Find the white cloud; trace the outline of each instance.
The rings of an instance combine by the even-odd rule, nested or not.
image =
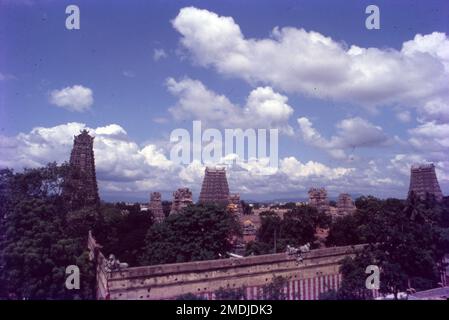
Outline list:
[[[397,119],[401,122],[406,123],[410,122],[412,118],[410,112],[405,110],[406,111],[401,111],[396,114]]]
[[[162,171],[171,170],[172,164],[156,146],[149,144],[142,147],[129,139],[125,130],[117,124],[113,124],[92,129],[81,123],[72,122],[48,128],[40,127],[33,128],[29,133],[20,133],[14,137],[0,137],[0,149],[3,155],[0,162],[0,166],[21,169],[25,167],[31,167],[42,166],[49,162],[56,161],[60,163],[69,159],[74,137],[83,129],[88,129],[95,137],[94,148],[97,171],[100,180],[111,181],[131,181],[153,176],[152,170],[156,168]]]
[[[297,119],[299,126],[299,134],[306,143],[315,147],[325,149],[332,157],[339,159],[343,159],[347,157],[345,150],[347,149],[359,147],[370,147],[384,145],[388,142],[388,138],[383,131],[381,127],[373,125],[373,124],[359,117],[345,119],[336,124],[337,131],[336,134],[329,139],[324,138],[313,126],[312,122],[308,118],[302,117]]]
[[[122,127],[116,124],[111,124],[104,127],[100,127],[96,129],[95,128],[95,133],[99,135],[111,136],[118,137],[126,137],[127,133]]]
[[[206,87],[202,82],[188,78],[177,81],[170,77],[166,82],[169,92],[178,97],[178,101],[176,105],[169,110],[173,117],[178,120],[190,119],[204,121],[207,125],[225,128],[279,128],[282,132],[292,134],[292,128],[288,125],[288,121],[293,112],[293,108],[287,104],[288,98],[278,93],[274,92],[272,88],[268,87],[259,87],[251,91],[247,99],[244,107],[240,107],[229,100],[226,96],[218,94]]]
[[[93,103],[93,93],[91,89],[80,85],[75,85],[71,87],[66,87],[60,90],[53,90],[50,94],[50,103],[55,105],[66,109],[72,111],[82,112],[89,109]]]
[[[412,146],[421,151],[426,151],[445,152],[447,156],[449,149],[449,124],[440,124],[434,121],[423,124],[415,128],[409,130],[410,136],[409,142]]]
[[[180,187],[190,187],[195,197],[199,194],[205,166],[196,160],[186,166],[174,165],[167,156],[168,152],[151,143],[140,145],[130,139],[124,128],[117,124],[110,124],[102,127],[90,128],[82,123],[73,122],[48,128],[36,127],[29,132],[10,137],[0,136],[0,167],[12,167],[19,170],[23,167],[38,167],[52,161],[62,162],[69,160],[74,137],[83,129],[88,129],[95,137],[94,146],[97,174],[101,193],[112,193],[123,198],[128,195],[145,194],[151,191],[162,191],[168,194]],[[449,176],[446,172],[449,167],[449,162],[444,158],[438,161],[430,157],[399,155],[386,164],[381,159],[345,166],[334,166],[316,161],[303,161],[293,156],[288,156],[279,160],[279,168],[271,168],[267,158],[256,161],[243,162],[232,154],[222,158],[217,165],[226,165],[231,192],[241,192],[243,197],[259,196],[268,199],[277,197],[284,194],[294,198],[306,196],[307,189],[314,186],[325,186],[332,196],[342,192],[373,194],[383,196],[405,196],[408,188],[408,173],[411,162],[435,161],[437,165],[440,182],[449,184]],[[235,160],[234,164],[229,163],[230,159]],[[347,124],[340,127],[347,128]]]
[[[0,72],[0,81],[15,80],[17,80],[17,77],[11,74],[4,73]]]
[[[153,54],[153,59],[154,61],[158,61],[162,59],[167,58],[168,55],[167,54],[164,49],[154,49]]]
[[[74,137],[83,129],[88,129],[95,137],[94,146],[97,174],[101,192],[125,193],[148,192],[157,190],[161,191],[166,190],[172,191],[180,187],[189,187],[198,195],[204,173],[204,165],[196,160],[185,166],[174,165],[168,158],[165,151],[150,143],[140,146],[129,138],[124,128],[117,124],[111,124],[103,127],[89,128],[83,123],[72,122],[48,128],[36,127],[28,133],[21,133],[12,137],[0,136],[0,151],[2,155],[0,162],[0,167],[12,167],[19,170],[24,166],[29,167],[35,167],[42,166],[51,161],[56,161],[60,163],[69,159]],[[304,163],[294,157],[288,157],[280,160],[279,169],[271,168],[269,162],[264,160],[258,161],[242,162],[234,155],[229,155],[222,159],[221,163],[227,166],[231,191],[252,194],[271,195],[274,191],[283,192],[304,191],[304,186],[325,185],[346,188],[351,185],[347,182],[356,169],[340,167],[333,168],[321,163],[312,161]],[[237,163],[233,165],[227,164],[232,157]]]
[[[429,121],[435,121],[441,123],[449,123],[449,104],[448,99],[437,98],[429,101],[424,104],[418,108],[418,112],[419,116],[418,120],[422,122]]]
[[[410,170],[411,166],[416,164],[431,163],[435,164],[437,177],[441,187],[449,186],[449,160],[445,157],[439,158],[434,158],[432,154],[424,154],[410,153],[408,154],[398,154],[393,157],[387,167],[391,172],[395,172],[400,174],[406,177],[407,182],[410,175]]]
[[[310,161],[304,164],[299,161],[294,157],[288,157],[281,160],[280,170],[288,176],[297,179],[303,179],[309,177],[322,177],[331,180],[337,179],[342,177],[348,174],[355,169],[351,168],[342,168],[344,167],[331,168],[321,163]]]
[[[195,63],[201,66],[213,68],[224,75],[242,78],[252,84],[264,84],[283,91],[299,93],[318,98],[329,98],[339,101],[345,101],[364,106],[402,105],[418,108],[435,99],[448,102],[449,93],[446,86],[449,81],[449,40],[446,34],[436,32],[426,35],[416,35],[414,39],[404,43],[401,50],[389,48],[364,48],[353,45],[347,49],[346,44],[336,41],[317,32],[289,27],[281,28],[275,27],[269,37],[260,39],[246,38],[233,18],[220,16],[213,12],[192,7],[187,7],[180,10],[178,15],[172,22],[173,27],[181,34],[181,44],[190,54]]]
[[[124,76],[128,78],[135,78],[136,74],[132,71],[130,70],[125,70],[122,72],[123,76]]]

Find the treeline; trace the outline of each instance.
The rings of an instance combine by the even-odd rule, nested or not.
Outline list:
[[[0,170],[0,299],[94,299],[93,290],[95,279],[93,264],[89,261],[86,249],[86,233],[88,229],[93,228],[100,218],[96,209],[87,207],[80,210],[70,211],[62,193],[69,169],[67,165],[59,166],[51,164],[43,168],[35,169],[28,169],[21,173],[15,173],[10,170]],[[77,265],[82,276],[80,290],[67,290],[65,286],[65,268],[70,265]]]
[[[113,254],[121,261],[133,266],[223,258],[233,249],[234,241],[243,233],[239,223],[234,215],[227,214],[225,208],[213,205],[193,205],[185,209],[182,214],[169,215],[163,223],[155,224],[151,212],[140,211],[139,205],[113,204],[102,203],[76,208],[67,200],[67,189],[68,165],[49,164],[45,167],[16,173],[11,170],[0,170],[0,299],[94,299],[95,276],[94,265],[88,260],[87,243],[88,230],[92,230],[105,255]],[[407,201],[392,199],[382,200],[372,197],[361,197],[356,200],[357,211],[353,214],[331,221],[330,217],[309,206],[292,206],[282,218],[270,211],[261,214],[261,224],[255,241],[247,244],[246,255],[284,252],[287,245],[299,246],[309,242],[314,248],[323,243],[323,239],[316,239],[316,228],[329,228],[329,234],[325,243],[328,247],[366,243],[366,249],[355,257],[346,259],[342,265],[343,282],[340,291],[327,293],[323,298],[342,299],[367,299],[373,296],[365,287],[365,270],[367,265],[378,265],[381,271],[380,280],[381,292],[397,293],[412,288],[419,290],[438,286],[441,259],[449,250],[449,205],[447,197],[442,204],[429,196],[424,202],[412,195]],[[78,265],[81,275],[81,290],[67,290],[65,286],[65,268],[70,265]],[[225,288],[218,296],[236,295]]]
[[[312,248],[316,248],[319,244],[316,234],[317,228],[328,228],[331,223],[331,217],[323,212],[318,212],[315,208],[305,205],[303,206],[293,206],[291,210],[287,211],[282,218],[273,211],[269,210],[261,213],[261,226],[257,231],[256,240],[247,244],[246,249],[246,255],[255,255],[281,252],[285,252],[287,245],[298,247],[310,242]]]
[[[29,169],[16,173],[8,169],[0,170],[0,299],[94,299],[95,273],[93,263],[88,260],[87,235],[90,229],[99,243],[103,246],[102,251],[106,256],[113,254],[123,262],[127,262],[131,266],[210,259],[217,259],[232,250],[233,240],[241,234],[240,225],[235,217],[226,213],[223,207],[211,205],[189,206],[183,214],[171,214],[163,223],[155,224],[151,212],[141,212],[139,205],[114,204],[100,203],[95,205],[78,207],[69,201],[70,195],[66,190],[72,190],[68,184],[70,171],[67,164],[59,166],[54,163],[42,168]],[[81,290],[67,290],[65,286],[66,268],[69,264],[79,266],[81,277]]]
[[[410,292],[439,287],[441,283],[441,270],[446,267],[442,262],[443,256],[449,252],[449,202],[447,197],[443,202],[438,202],[429,194],[425,200],[420,199],[412,193],[406,201],[394,199],[380,200],[373,197],[362,197],[357,199],[356,204],[357,209],[354,214],[337,219],[331,226],[326,245],[348,245],[360,243],[367,244],[364,250],[360,252],[353,258],[346,258],[343,262],[341,268],[343,279],[341,287],[338,291],[325,294],[322,298],[331,299],[373,299],[372,291],[366,289],[365,282],[368,275],[364,272],[368,265],[376,265],[380,271],[380,292],[384,294],[393,294],[396,299],[399,292]]]

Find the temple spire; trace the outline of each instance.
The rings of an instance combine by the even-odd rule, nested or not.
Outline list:
[[[229,203],[229,189],[226,174],[225,168],[216,168],[206,167],[205,174],[199,198],[199,203],[215,203],[219,204],[228,205]]]
[[[74,142],[70,158],[70,171],[69,180],[65,192],[68,198],[71,208],[80,208],[87,205],[97,205],[99,201],[98,189],[96,177],[95,162],[93,147],[94,137],[92,137],[86,129],[83,129],[78,136],[74,136]]]

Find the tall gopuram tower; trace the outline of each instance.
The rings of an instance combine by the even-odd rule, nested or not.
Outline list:
[[[74,142],[70,158],[70,173],[68,186],[66,188],[65,192],[72,207],[79,208],[88,205],[95,205],[99,203],[99,199],[95,168],[95,163],[93,145],[94,137],[90,136],[88,130],[83,130],[78,136],[74,136]]]
[[[173,192],[173,200],[171,208],[170,214],[178,213],[182,211],[185,208],[193,203],[192,197],[192,193],[189,188],[179,188],[177,191]]]
[[[152,213],[156,222],[161,222],[164,220],[165,216],[163,212],[163,209],[161,199],[161,194],[158,192],[152,192],[150,196],[149,209]]]
[[[205,173],[199,198],[199,203],[215,203],[225,205],[229,205],[229,189],[226,174],[225,168],[214,168],[206,167]]]
[[[438,182],[435,170],[434,163],[428,164],[414,165],[411,167],[411,171],[409,193],[414,192],[419,198],[424,199],[427,194],[433,195],[437,201],[441,201],[443,199],[443,195]]]
[[[239,193],[229,194],[229,203],[227,207],[229,211],[238,215],[242,215],[243,213],[243,209],[242,204],[240,200],[240,195]]]
[[[356,210],[355,204],[354,203],[350,195],[346,193],[341,193],[338,197],[337,203],[336,204],[337,210],[337,214],[340,216],[348,215],[349,214],[353,214]]]
[[[312,188],[308,190],[309,199],[308,204],[311,206],[316,208],[319,212],[329,213],[330,212],[330,208],[329,203],[327,196],[327,191],[323,188]]]

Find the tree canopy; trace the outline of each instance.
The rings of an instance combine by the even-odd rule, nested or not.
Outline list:
[[[224,256],[233,249],[233,239],[241,234],[240,225],[235,215],[229,213],[224,207],[210,204],[201,205],[190,205],[178,213],[169,215],[163,222],[153,225],[149,230],[146,237],[146,245],[144,254],[140,258],[141,264],[159,264],[214,259]]]

